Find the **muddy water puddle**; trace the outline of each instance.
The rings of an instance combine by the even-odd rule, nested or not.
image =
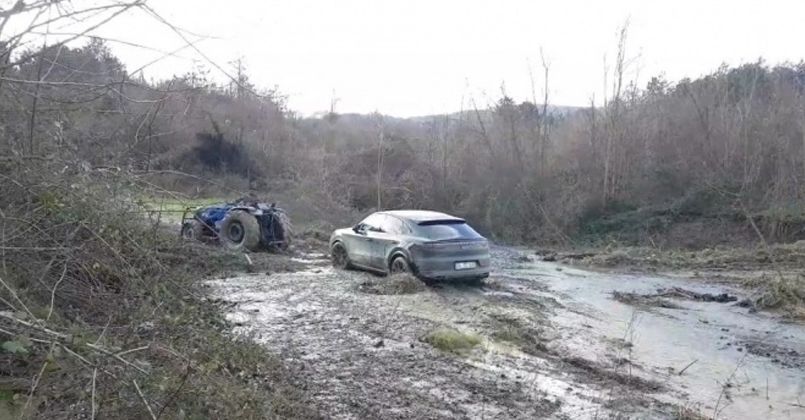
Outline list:
[[[702,414],[712,417],[736,419],[778,418],[805,418],[805,372],[801,363],[805,353],[805,329],[802,325],[783,323],[779,317],[752,312],[733,303],[705,302],[672,298],[677,308],[643,307],[625,304],[612,299],[612,291],[651,295],[660,290],[680,288],[698,293],[715,295],[727,292],[741,295],[740,291],[679,278],[597,273],[549,263],[529,263],[505,271],[518,277],[532,278],[549,287],[570,310],[557,310],[552,320],[559,329],[564,331],[563,342],[570,350],[594,358],[603,354],[598,346],[590,346],[591,340],[600,343],[610,342],[621,357],[651,372],[652,376],[676,392],[664,399],[670,403],[676,398],[696,406]],[[618,352],[617,343],[625,344]]]
[[[612,299],[612,291],[647,294],[675,286],[700,293],[741,293],[680,278],[635,276],[594,272],[548,263],[527,261],[519,251],[499,247],[492,255],[496,270],[483,285],[439,284],[407,295],[374,295],[361,292],[359,285],[378,278],[366,273],[332,270],[320,254],[296,257],[310,267],[303,271],[209,281],[212,296],[227,303],[225,309],[236,330],[262,343],[281,354],[328,418],[553,418],[566,419],[629,416],[633,418],[675,418],[680,407],[691,407],[708,417],[747,419],[762,418],[805,418],[805,375],[799,362],[805,349],[805,332],[801,326],[781,323],[778,318],[749,312],[733,304],[673,299],[679,309],[630,305]],[[437,350],[421,339],[435,328],[444,326],[482,338],[480,346],[459,355]]]

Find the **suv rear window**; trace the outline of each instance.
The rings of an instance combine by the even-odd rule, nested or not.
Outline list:
[[[458,220],[447,220],[445,221],[429,221],[421,223],[416,226],[419,235],[435,241],[441,240],[464,239],[479,239],[483,237],[465,222]]]

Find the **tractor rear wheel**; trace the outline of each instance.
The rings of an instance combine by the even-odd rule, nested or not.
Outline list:
[[[283,251],[287,251],[290,245],[292,233],[292,226],[288,217],[285,213],[280,211],[274,214],[271,222],[273,229],[273,238],[270,239],[277,242],[273,245],[274,250]]]
[[[221,224],[220,237],[223,243],[233,249],[255,251],[259,249],[260,245],[260,227],[256,218],[252,215],[244,211],[236,210],[228,213]]]

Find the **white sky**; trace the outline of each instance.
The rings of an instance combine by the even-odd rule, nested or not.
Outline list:
[[[617,28],[627,19],[631,21],[627,56],[638,58],[631,74],[643,86],[650,76],[662,73],[672,82],[686,76],[696,77],[716,69],[721,63],[736,64],[751,62],[762,56],[769,64],[805,58],[805,1],[683,0],[532,1],[412,0],[336,0],[330,1],[278,0],[150,0],[149,4],[171,22],[190,31],[216,37],[198,44],[202,50],[222,66],[242,56],[252,81],[263,87],[276,87],[289,97],[290,108],[305,114],[327,109],[335,91],[339,112],[374,112],[405,116],[457,111],[472,96],[482,105],[498,96],[503,82],[508,93],[520,101],[532,97],[527,64],[532,63],[537,80],[537,95],[541,95],[542,78],[538,68],[540,46],[551,63],[550,90],[552,104],[585,105],[593,94],[600,99],[603,87],[603,56],[613,62]],[[182,40],[144,13],[139,11],[119,18],[101,32],[108,36],[168,50],[182,46]],[[147,78],[162,78],[188,71],[200,57],[190,49],[180,53],[187,59],[168,59],[146,69]],[[112,48],[132,70],[154,59],[159,53],[111,43]],[[225,80],[219,71],[211,72],[217,80]]]

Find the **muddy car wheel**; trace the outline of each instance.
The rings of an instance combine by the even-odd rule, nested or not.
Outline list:
[[[405,257],[399,256],[392,261],[390,268],[390,274],[407,273],[411,272],[410,266],[408,262]]]
[[[333,266],[340,269],[348,269],[352,266],[346,249],[343,244],[337,243],[332,246],[331,253]]]
[[[224,219],[221,225],[220,235],[222,242],[231,248],[235,249],[255,251],[259,249],[260,241],[260,227],[256,218],[244,211],[231,211]]]

